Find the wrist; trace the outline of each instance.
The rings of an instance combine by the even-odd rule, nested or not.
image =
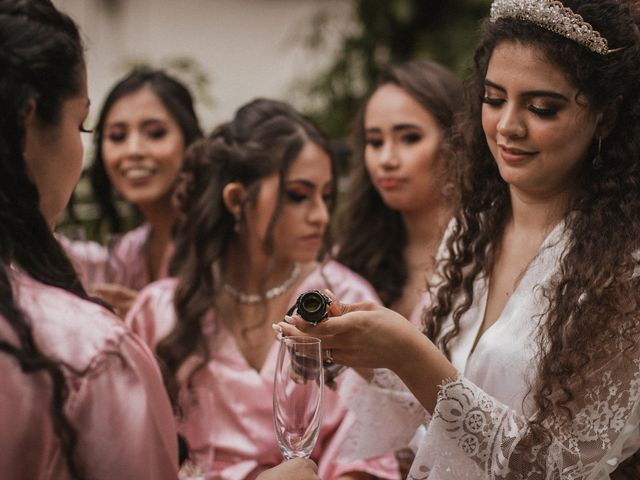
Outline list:
[[[401,379],[427,411],[432,413],[436,405],[439,388],[444,382],[457,376],[457,370],[432,342],[419,331],[417,336],[412,336],[403,347],[403,355],[399,362],[392,369]]]

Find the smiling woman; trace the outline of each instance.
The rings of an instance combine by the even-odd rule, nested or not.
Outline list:
[[[171,199],[176,180],[187,146],[202,135],[189,91],[179,82],[162,71],[145,68],[139,68],[129,73],[116,84],[108,95],[99,115],[94,138],[94,159],[89,171],[93,192],[99,208],[101,221],[97,229],[110,233],[106,248],[94,242],[70,241],[59,237],[72,259],[86,288],[113,306],[120,315],[124,315],[137,295],[137,291],[153,280],[165,277],[172,248],[171,231],[176,215]],[[120,237],[122,223],[116,203],[123,201],[133,207],[143,221],[142,225]]]
[[[564,191],[569,196],[571,191],[567,185],[577,178],[583,154],[590,146],[603,117],[602,113],[594,113],[588,106],[587,98],[572,85],[564,74],[545,61],[536,51],[515,43],[508,43],[496,47],[486,75],[482,114],[482,123],[489,147],[502,177],[523,200],[527,197],[532,200],[539,195],[551,196]],[[524,67],[537,65],[532,71]],[[604,132],[605,125],[599,128]]]

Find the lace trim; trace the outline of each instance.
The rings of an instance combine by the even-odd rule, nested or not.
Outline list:
[[[459,480],[477,478],[531,480],[554,479],[580,480],[590,478],[597,472],[606,475],[623,459],[616,456],[622,448],[625,438],[622,434],[637,431],[640,414],[640,359],[631,361],[619,355],[613,366],[609,364],[607,370],[596,372],[590,380],[580,407],[575,407],[571,421],[556,416],[544,423],[551,436],[551,445],[547,448],[533,448],[524,453],[515,448],[528,432],[527,420],[493,398],[465,378],[459,377],[442,385],[434,415],[424,442],[420,447],[408,480],[422,480],[428,478]]]
[[[386,369],[376,369],[369,383],[350,370],[340,387],[340,395],[343,401],[352,412],[355,420],[341,447],[339,462],[347,462],[374,457],[407,446],[421,424],[431,419],[426,411],[395,373]]]

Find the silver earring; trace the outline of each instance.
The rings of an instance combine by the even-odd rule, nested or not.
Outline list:
[[[242,221],[240,212],[238,212],[234,214],[234,231],[237,235],[240,232],[241,228],[241,221]]]
[[[602,143],[602,138],[600,135],[598,138],[598,143],[597,152],[595,156],[592,161],[592,165],[594,170],[599,170],[602,166],[602,159],[601,155]]]

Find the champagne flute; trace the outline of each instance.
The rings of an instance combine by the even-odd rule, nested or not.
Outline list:
[[[212,422],[214,413],[214,399],[212,390],[204,388],[190,388],[179,391],[179,402],[181,417],[178,421],[178,430],[188,444],[188,458],[182,465],[179,476],[179,480],[205,480],[207,473],[213,466],[214,454],[214,446],[211,438],[213,426]]]
[[[285,460],[299,457],[308,458],[312,451],[318,438],[322,414],[322,404],[324,385],[324,370],[322,366],[321,339],[310,337],[292,336],[279,338],[280,342],[274,380],[273,403],[274,423],[278,445]]]

